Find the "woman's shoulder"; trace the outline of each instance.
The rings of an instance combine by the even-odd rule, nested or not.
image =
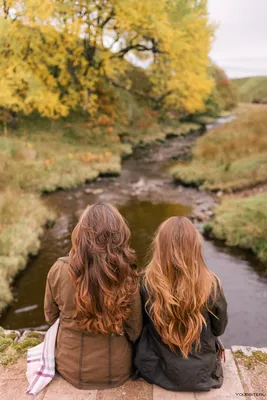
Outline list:
[[[69,262],[69,257],[68,256],[64,257],[59,257],[50,269],[48,273],[48,279],[54,279],[58,276],[62,274],[64,274],[68,272]]]

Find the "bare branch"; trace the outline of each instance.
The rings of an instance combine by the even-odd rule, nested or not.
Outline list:
[[[120,88],[137,95],[143,98],[148,99],[157,104],[157,105],[163,101],[166,97],[170,95],[173,91],[170,90],[161,96],[157,98],[157,97],[152,96],[147,93],[145,93],[135,89],[129,89],[127,88],[122,84],[111,79],[109,79],[106,75],[106,79],[114,86]]]
[[[9,6],[8,8],[6,0],[3,0],[3,4],[4,10],[3,9],[5,17],[3,18],[7,19],[8,18],[9,10]]]

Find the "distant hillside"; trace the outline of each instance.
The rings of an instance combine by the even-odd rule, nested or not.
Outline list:
[[[267,103],[267,76],[260,76],[256,77],[252,77],[236,79],[233,79],[234,84],[237,86],[239,93],[239,98],[240,102],[257,103]]]

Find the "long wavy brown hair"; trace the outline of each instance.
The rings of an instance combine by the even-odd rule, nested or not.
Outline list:
[[[74,316],[79,326],[92,333],[108,334],[113,333],[119,335],[123,335],[123,325],[129,316],[131,300],[138,289],[138,275],[134,268],[135,264],[135,253],[130,247],[130,231],[123,217],[116,208],[108,204],[99,203],[88,206],[82,215],[72,234],[72,248],[70,252],[70,271],[75,287],[75,297],[76,311]]]
[[[163,341],[174,353],[179,348],[185,359],[194,346],[195,350],[199,349],[201,332],[206,322],[203,313],[204,306],[209,311],[216,297],[216,291],[219,280],[206,266],[202,253],[202,243],[200,234],[190,220],[185,217],[171,217],[160,225],[154,239],[152,258],[145,271],[144,278],[144,284],[148,294],[148,300],[146,304],[146,309],[150,316],[156,329]]]

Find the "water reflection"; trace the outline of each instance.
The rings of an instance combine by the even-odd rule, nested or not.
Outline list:
[[[140,202],[137,200],[133,200],[123,206],[119,207],[119,209],[122,214],[127,220],[131,229],[132,235],[132,247],[136,250],[138,261],[138,267],[143,268],[146,263],[146,257],[155,231],[162,221],[170,217],[176,215],[181,216],[190,214],[191,208],[178,204],[158,203],[154,204],[147,201]]]

